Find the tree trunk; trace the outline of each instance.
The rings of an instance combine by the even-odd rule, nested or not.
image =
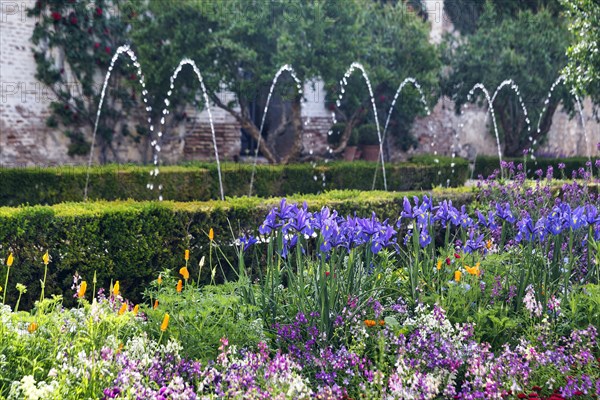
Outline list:
[[[295,160],[300,156],[302,149],[303,129],[303,125],[301,117],[301,102],[299,96],[293,100],[291,107],[292,113],[292,126],[294,134],[294,139],[292,147],[288,153],[281,159],[281,163],[286,164],[291,161]]]
[[[211,99],[215,104],[218,107],[226,111],[236,119],[243,129],[247,131],[250,136],[258,142],[260,140],[261,145],[259,149],[260,153],[271,163],[279,163],[279,158],[273,148],[270,147],[266,141],[263,141],[259,129],[248,115],[245,105],[241,101],[240,104],[242,110],[241,114],[222,102],[216,94],[212,93],[210,95]]]

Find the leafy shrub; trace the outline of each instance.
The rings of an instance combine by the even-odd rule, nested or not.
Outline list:
[[[14,208],[0,208],[0,259],[5,261],[12,250],[15,260],[11,270],[7,299],[10,304],[16,303],[15,282],[28,282],[28,289],[21,302],[23,308],[31,308],[41,292],[39,282],[43,277],[42,254],[49,250],[52,260],[49,266],[46,287],[46,294],[63,294],[71,285],[71,279],[76,271],[89,282],[96,272],[99,285],[107,286],[111,280],[120,279],[125,296],[135,301],[140,301],[142,289],[164,269],[179,270],[184,249],[191,249],[190,271],[193,275],[198,273],[198,262],[203,255],[208,256],[208,230],[214,228],[216,242],[227,244],[235,233],[258,226],[268,209],[279,201],[274,199],[238,198],[222,202],[218,201],[181,203],[171,202],[136,202],[132,201],[68,203],[51,206],[38,206]],[[342,214],[370,215],[373,210],[387,218],[397,218],[404,194],[387,192],[333,191],[325,194],[302,196],[312,210],[317,210],[326,205],[334,206]],[[435,196],[452,198],[457,204],[470,201],[472,193],[462,190],[433,191]],[[225,253],[233,259],[235,254],[229,246],[223,246]],[[232,277],[231,271],[224,265],[225,276]],[[208,281],[208,271],[203,271],[202,281]],[[219,268],[218,279],[223,280],[223,274]],[[73,302],[68,299],[64,302],[68,307]]]
[[[114,165],[93,167],[90,171],[88,194],[89,199],[104,200],[133,199],[141,201],[158,199],[158,186],[162,185],[162,195],[164,199],[179,201],[200,201],[220,198],[216,165],[209,163],[196,163],[183,166],[170,166],[161,168],[159,176],[153,179],[150,176],[151,167]],[[313,168],[311,164],[271,165],[257,165],[252,194],[262,197],[287,196],[297,193],[306,194],[338,189],[371,189],[377,163],[335,162]],[[16,206],[22,204],[54,204],[71,201],[82,201],[86,178],[86,167],[55,167],[51,168],[0,168],[0,205]],[[387,164],[388,190],[427,190],[438,185],[460,186],[467,180],[468,164],[463,160],[455,160],[454,173],[444,162],[436,163],[415,162],[411,163]],[[221,169],[225,196],[248,196],[252,165],[224,163]],[[381,177],[374,188],[383,189]],[[147,188],[149,183],[154,183],[154,191]],[[325,181],[320,177],[325,174]]]

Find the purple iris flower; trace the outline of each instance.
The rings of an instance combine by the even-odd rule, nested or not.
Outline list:
[[[527,214],[523,219],[517,222],[518,233],[515,238],[516,242],[520,242],[524,240],[529,242],[535,240],[536,236],[536,230],[532,220]]]
[[[444,229],[451,220],[452,220],[453,216],[458,220],[458,210],[452,205],[452,201],[444,200],[437,208],[434,218],[434,221],[439,220]]]
[[[554,235],[557,235],[561,233],[563,229],[562,214],[561,209],[557,206],[552,209],[552,211],[545,220],[545,230]]]
[[[491,230],[498,228],[498,226],[495,221],[494,213],[492,211],[488,211],[488,216],[487,218],[478,210],[477,209],[476,214],[478,218],[478,222],[480,225],[485,227]]]
[[[510,206],[508,203],[501,205],[498,202],[496,205],[496,216],[501,219],[506,221],[512,224],[515,223],[516,220],[511,211]]]
[[[277,228],[279,226],[277,222],[277,213],[276,208],[274,208],[270,210],[262,224],[260,225],[258,230],[261,235],[266,235],[270,234],[272,230]]]
[[[470,227],[473,223],[473,219],[467,214],[465,205],[463,205],[460,211],[459,222],[462,228],[466,228]]]
[[[243,236],[239,238],[240,242],[243,246],[243,251],[245,252],[254,244],[258,242],[258,240],[254,237],[250,235],[243,235]]]
[[[410,202],[407,197],[404,197],[403,204],[403,210],[401,213],[401,218],[406,218],[410,219],[414,218],[413,209]],[[400,222],[399,220],[398,225]]]
[[[569,223],[569,227],[574,230],[576,230],[582,227],[587,225],[587,222],[584,213],[585,209],[583,206],[579,206],[574,210],[570,213]]]
[[[308,210],[306,204],[301,208],[296,208],[295,213],[286,226],[290,229],[293,229],[298,232],[304,235],[311,235],[315,232],[311,222],[312,218],[312,214]],[[284,229],[285,234],[289,229]]]
[[[293,249],[296,245],[298,240],[298,236],[294,235],[290,237],[289,235],[284,235],[283,240],[283,247],[281,256],[285,259],[288,255],[289,254],[289,250]]]
[[[475,230],[471,228],[469,235],[469,239],[467,239],[464,249],[465,253],[472,253],[484,248],[484,236],[483,234],[475,235]]]
[[[286,198],[282,198],[281,202],[280,203],[278,215],[280,219],[285,220],[286,220],[293,217],[294,212],[297,208],[297,204],[288,204]]]
[[[600,223],[600,215],[599,215],[597,207],[591,204],[587,204],[585,207],[585,215],[584,217],[588,225],[594,225],[598,223]]]
[[[430,244],[432,240],[427,229],[421,229],[419,235],[419,242],[421,246],[423,248]]]

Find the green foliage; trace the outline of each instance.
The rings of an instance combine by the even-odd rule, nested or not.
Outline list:
[[[429,42],[428,24],[406,6],[405,2],[376,2],[368,1],[363,7],[361,20],[363,25],[357,35],[360,40],[361,51],[349,59],[336,57],[332,64],[332,73],[322,74],[327,92],[327,100],[331,109],[335,111],[338,120],[343,121],[352,126],[374,122],[373,110],[367,87],[360,71],[356,70],[347,80],[344,93],[340,88],[339,81],[349,67],[351,62],[358,61],[364,66],[370,80],[380,122],[387,118],[392,102],[400,84],[405,78],[413,77],[420,83],[424,91],[426,101],[433,104],[439,95],[437,88],[441,64],[437,48]],[[420,100],[420,93],[409,84],[403,90],[397,100],[391,117],[386,135],[402,144],[406,150],[412,142],[409,136],[410,128],[415,117],[424,114],[424,108]],[[341,94],[343,96],[339,106],[336,101]],[[341,49],[342,55],[347,50]],[[383,133],[383,122],[381,128]]]
[[[97,274],[98,286],[108,287],[111,281],[120,280],[122,291],[127,298],[139,302],[144,288],[164,269],[178,271],[182,264],[184,248],[191,249],[190,268],[191,276],[198,276],[199,268],[198,263],[202,256],[208,257],[208,230],[214,228],[216,243],[227,243],[240,232],[255,229],[263,220],[269,208],[278,203],[278,199],[238,198],[220,202],[215,201],[178,203],[172,202],[115,202],[63,203],[53,206],[40,206],[13,208],[0,208],[0,259],[6,260],[9,252],[13,252],[15,260],[11,270],[6,302],[14,306],[17,296],[15,282],[27,283],[27,291],[21,299],[21,308],[30,309],[40,294],[40,281],[45,273],[41,257],[48,249],[52,260],[49,266],[45,291],[46,295],[58,294],[65,296],[65,305],[72,305],[70,290],[73,275],[77,272],[88,282]],[[422,195],[422,192],[401,193],[383,192],[333,191],[320,195],[289,196],[290,200],[306,201],[312,210],[317,210],[326,205],[334,206],[342,214],[370,215],[373,210],[385,218],[397,218],[404,195]],[[433,191],[435,197],[448,197],[458,204],[469,202],[473,194],[458,190]],[[214,262],[221,263],[217,271],[217,280],[236,277],[221,254]],[[222,246],[229,260],[235,259],[235,254],[229,246]],[[200,279],[203,283],[210,282],[210,272],[205,268]]]
[[[595,104],[600,104],[600,53],[599,49],[600,37],[600,4],[593,0],[559,0],[566,11],[566,16],[569,22],[569,29],[573,36],[574,40],[567,52],[569,61],[564,71],[570,84],[581,93],[590,95]]]
[[[530,11],[536,13],[542,10],[549,10],[555,17],[561,10],[559,0],[523,0],[519,1],[507,0],[444,0],[444,11],[450,18],[454,27],[459,30],[461,34],[472,34],[477,30],[479,19],[484,12],[486,2],[492,3],[501,15],[508,18],[513,18],[521,12],[529,10]]]
[[[283,166],[257,165],[253,192],[259,197],[286,196],[296,193],[317,193],[323,190],[348,189],[370,190],[377,165],[369,162],[336,162],[320,166],[316,170],[309,164],[292,164]],[[0,205],[16,206],[22,204],[51,204],[82,200],[86,178],[86,167],[58,167],[54,168],[30,168],[0,169]],[[465,182],[469,168],[465,160],[448,160],[438,163],[427,161],[411,163],[386,164],[389,190],[427,190],[438,185],[460,186]],[[112,200],[121,199],[154,200],[159,196],[156,191],[148,190],[146,186],[151,181],[149,175],[150,167],[109,165],[91,168],[88,195],[90,199]],[[216,199],[220,197],[217,170],[214,164],[203,163],[184,166],[163,167],[153,186],[163,185],[162,198],[177,201],[192,201]],[[240,182],[249,182],[253,166],[242,164],[222,164],[224,191],[227,196],[243,196],[248,194],[249,186]],[[316,181],[311,177],[325,173],[325,187],[321,179]],[[380,178],[375,189],[384,189]],[[456,163],[454,172],[445,166]]]
[[[98,80],[98,76],[105,76],[112,56],[118,47],[126,43],[128,24],[133,15],[133,9],[127,0],[95,0],[73,1],[51,0],[47,1],[36,1],[34,7],[28,10],[29,16],[35,17],[37,22],[31,39],[34,45],[34,57],[37,65],[36,78],[48,87],[55,98],[50,107],[52,112],[47,122],[48,127],[61,127],[70,141],[68,155],[75,156],[88,154],[103,82]],[[136,80],[135,69],[124,60],[115,64],[104,102],[97,137],[102,161],[106,162],[111,151],[114,159],[119,162],[116,151],[116,139],[121,138],[124,120],[136,104],[135,94],[130,91],[131,82]]]
[[[167,270],[160,275],[163,280],[159,285],[155,279],[144,294],[150,305],[153,305],[155,299],[159,299],[159,306],[156,310],[151,306],[143,309],[148,319],[148,329],[157,339],[162,335],[159,329],[166,309],[170,316],[169,326],[165,337],[174,338],[182,345],[185,358],[201,360],[203,364],[216,359],[218,354],[219,339],[227,337],[230,343],[241,348],[255,347],[260,340],[265,342],[266,338],[262,330],[262,320],[253,318],[256,310],[242,303],[238,291],[238,283],[229,283],[215,286],[209,285],[198,289],[192,279],[185,283],[180,294],[176,290],[177,280],[182,277],[173,278]]]
[[[528,116],[524,115],[516,94],[507,86],[499,93],[494,102],[494,108],[503,145],[503,153],[509,156],[517,156],[524,149],[528,149],[531,145],[530,140],[543,141],[551,125],[553,115],[561,100],[571,110],[573,100],[564,86],[558,86],[548,105],[544,104],[551,86],[558,77],[567,61],[565,53],[570,35],[561,19],[553,18],[549,12],[544,11],[534,14],[528,11],[521,12],[514,18],[502,18],[492,6],[488,5],[480,19],[478,31],[466,39],[448,38],[445,54],[446,61],[451,68],[449,75],[443,81],[443,92],[455,100],[457,112],[467,101],[467,95],[476,83],[483,83],[492,96],[494,90],[504,79],[511,79],[518,85],[525,104],[528,110]],[[481,92],[476,91],[475,98],[484,99]],[[527,131],[527,117],[531,122],[531,131]],[[541,115],[541,121],[539,134],[536,128]],[[541,113],[546,105],[546,111],[542,116]]]
[[[358,145],[379,145],[379,139],[377,131],[377,128],[375,124],[363,124],[358,129]]]

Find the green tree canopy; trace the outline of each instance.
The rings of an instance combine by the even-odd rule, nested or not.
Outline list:
[[[479,19],[484,12],[486,2],[492,3],[498,14],[504,17],[516,17],[522,11],[530,11],[536,13],[544,9],[552,13],[553,16],[557,16],[562,11],[558,0],[444,0],[444,11],[450,18],[455,28],[462,34],[470,34],[474,33],[479,25]]]
[[[259,126],[250,111],[253,104],[262,110],[275,72],[284,64],[291,64],[302,83],[319,77],[325,81],[329,96],[335,96],[339,81],[353,61],[363,62],[367,67],[377,94],[390,93],[405,76],[413,74],[427,85],[436,81],[439,62],[434,47],[428,44],[426,26],[414,12],[407,12],[404,4],[384,5],[368,0],[313,0],[305,2],[278,2],[270,0],[213,2],[178,0],[165,5],[165,2],[149,2],[138,20],[133,24],[132,39],[146,72],[150,87],[158,93],[165,93],[168,89],[168,77],[183,56],[195,60],[204,77],[211,102],[230,113],[255,140],[259,138]],[[262,153],[270,162],[285,162],[299,155],[301,148],[302,123],[300,119],[301,97],[295,90],[293,82],[284,79],[278,88],[277,95],[284,101],[286,111],[279,123],[265,131]],[[197,84],[183,76],[177,84],[177,98],[184,103],[197,97]],[[294,132],[293,144],[287,154],[277,149],[277,137],[285,126]],[[358,83],[351,89],[360,104],[368,101],[364,83]],[[225,100],[219,95],[228,91],[234,95]],[[357,109],[344,109],[340,113],[353,114]],[[159,111],[161,98],[157,97],[155,111]]]
[[[448,38],[445,54],[446,61],[450,67],[450,71],[443,84],[444,93],[456,100],[457,112],[467,101],[467,94],[477,82],[483,83],[491,92],[505,79],[512,79],[519,87],[529,114],[532,127],[529,133],[526,128],[526,117],[521,109],[517,96],[511,90],[505,89],[497,97],[494,103],[494,109],[497,117],[505,153],[509,155],[519,155],[520,151],[530,147],[529,136],[538,141],[544,138],[550,127],[553,115],[561,100],[570,108],[573,100],[563,85],[557,88],[542,118],[539,134],[536,127],[551,85],[559,76],[567,61],[565,51],[569,42],[569,34],[564,24],[545,10],[535,14],[529,11],[520,12],[515,18],[501,18],[489,2],[479,21],[478,29],[474,34],[462,39]]]
[[[590,95],[596,105],[600,104],[600,3],[595,0],[561,0],[561,4],[565,7],[567,17],[569,21],[569,29],[572,33],[574,41],[568,50],[569,61],[564,71],[570,84],[574,86],[580,93]]]

